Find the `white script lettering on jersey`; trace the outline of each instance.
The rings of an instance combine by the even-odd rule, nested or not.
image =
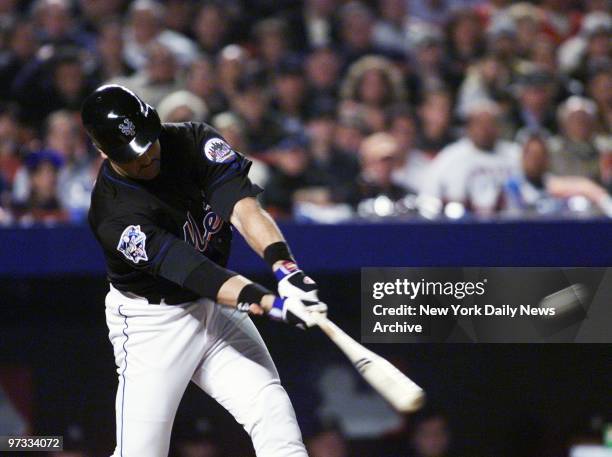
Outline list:
[[[232,149],[225,141],[220,138],[212,138],[207,140],[204,146],[204,153],[207,159],[212,162],[219,163],[224,163],[229,162],[235,158],[236,154]]]
[[[121,252],[129,260],[137,264],[141,260],[148,261],[148,257],[146,251],[146,234],[141,231],[140,225],[130,225],[125,229],[121,235],[117,250]]]
[[[211,209],[210,205],[204,203],[204,208],[205,214],[203,218],[201,226],[200,226],[190,212],[187,213],[187,221],[183,224],[184,239],[186,242],[192,245],[200,252],[205,252],[209,242],[213,235],[217,233],[221,230],[224,221],[215,213]]]

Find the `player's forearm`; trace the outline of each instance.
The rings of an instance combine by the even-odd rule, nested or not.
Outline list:
[[[233,307],[236,307],[241,300],[241,294],[246,286],[255,284],[253,282],[240,275],[236,275],[227,280],[220,288],[217,297],[217,303]],[[272,306],[275,296],[271,292],[263,295],[259,300],[262,310],[258,310],[252,307],[251,312],[254,314],[260,314],[264,311],[268,311]]]
[[[285,241],[283,236],[274,220],[259,204],[256,199],[248,197],[243,199],[236,203],[232,214],[231,221],[247,242],[252,249],[259,255],[263,257],[264,251],[267,247],[274,243]]]

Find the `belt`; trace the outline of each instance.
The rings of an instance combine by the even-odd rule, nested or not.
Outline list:
[[[174,294],[170,296],[163,296],[160,294],[144,294],[140,296],[146,299],[152,305],[164,304],[167,305],[176,305],[193,301],[199,298],[198,296],[191,292],[187,291],[181,291],[180,293]]]
[[[125,296],[132,299],[146,299],[150,305],[157,305],[161,304],[166,305],[176,305],[197,300],[199,296],[187,290],[183,290],[175,294],[167,296],[152,293],[148,294],[137,294],[132,292],[119,290],[111,284],[111,288]]]

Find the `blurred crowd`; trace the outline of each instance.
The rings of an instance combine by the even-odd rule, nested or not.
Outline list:
[[[86,138],[78,114],[83,97],[103,83],[125,84],[158,110],[163,122],[204,121],[213,125],[234,148],[252,159],[251,179],[264,187],[263,204],[276,216],[331,223],[350,218],[410,217],[441,218],[612,215],[612,88],[611,5],[609,0],[542,0],[535,2],[464,0],[279,0],[167,1],[139,0],[0,0],[0,224],[30,224],[85,220],[94,179],[102,159]]]

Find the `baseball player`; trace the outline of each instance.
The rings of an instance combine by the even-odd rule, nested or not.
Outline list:
[[[318,314],[326,314],[327,306],[317,300],[317,285],[299,269],[277,226],[254,198],[262,190],[248,180],[250,161],[230,147],[214,129],[203,123],[162,124],[155,110],[127,88],[105,84],[86,98],[82,107],[82,121],[95,146],[105,156],[92,195],[89,223],[104,252],[110,288],[106,298],[106,318],[118,372],[116,404],[117,445],[113,457],[167,456],[172,425],[181,398],[190,380],[224,406],[249,433],[258,457],[305,457],[306,453],[291,402],[280,383],[278,373],[259,334],[245,311],[304,326],[313,326]],[[235,227],[253,248],[269,264],[279,281],[279,296],[225,268]]]

